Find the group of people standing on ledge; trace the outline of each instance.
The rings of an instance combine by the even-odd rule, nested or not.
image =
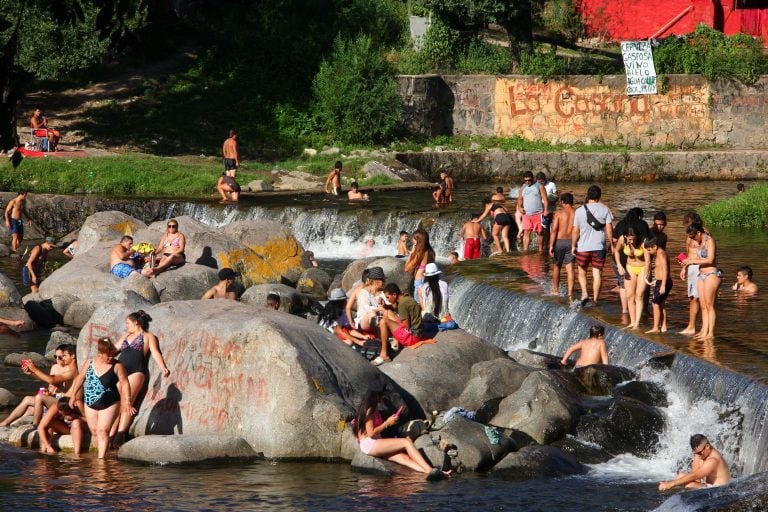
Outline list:
[[[667,251],[666,214],[660,211],[654,215],[652,227],[645,222],[642,208],[631,208],[623,219],[616,222],[610,208],[602,202],[602,189],[595,184],[588,188],[584,204],[577,207],[572,193],[558,194],[557,187],[540,172],[535,176],[529,171],[523,174],[523,183],[517,191],[514,213],[507,206],[507,198],[500,187],[484,201],[484,212],[474,215],[461,227],[460,236],[464,240],[463,259],[475,259],[481,256],[482,242],[488,237],[481,221],[491,218],[492,256],[512,250],[509,233],[513,222],[517,225],[521,252],[529,251],[533,234],[537,235],[538,252],[542,255],[546,249],[552,260],[552,295],[561,295],[561,271],[566,270],[566,295],[572,299],[577,280],[581,293],[580,301],[583,306],[597,303],[600,297],[604,268],[608,261],[616,277],[622,315],[627,315],[629,328],[639,329],[642,316],[649,301],[652,313],[652,326],[648,333],[667,332],[667,316],[666,303],[673,286],[673,275],[679,274],[679,279],[684,283],[690,311],[688,324],[680,333],[703,339],[713,338],[716,318],[715,301],[722,279],[722,274],[717,265],[717,247],[714,239],[696,212],[689,212],[684,218],[686,233],[683,250],[673,259],[679,266],[679,272],[672,267],[672,261]],[[757,286],[752,280],[752,269],[746,265],[739,268],[733,290],[748,296],[757,293]],[[697,331],[696,321],[700,314],[702,323]],[[592,277],[591,289],[589,285],[590,273]]]

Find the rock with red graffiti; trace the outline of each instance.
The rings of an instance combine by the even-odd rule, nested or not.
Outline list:
[[[153,318],[149,330],[156,335],[171,376],[163,378],[154,360],[150,358],[146,393],[131,428],[133,436],[153,434],[214,434],[245,439],[255,451],[270,457],[286,458],[329,457],[351,458],[355,449],[348,422],[366,390],[371,388],[387,390],[389,401],[404,403],[394,384],[375,367],[314,322],[263,307],[224,300],[162,302],[145,310]],[[80,334],[77,351],[81,358],[92,352],[97,339],[102,336],[118,337],[123,330],[125,318],[131,311],[119,305],[106,304],[98,308]]]

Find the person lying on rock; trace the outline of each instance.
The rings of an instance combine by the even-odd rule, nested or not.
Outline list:
[[[219,283],[210,288],[202,297],[202,299],[222,299],[237,300],[239,299],[235,279],[241,274],[230,268],[221,268],[218,273]]]
[[[403,295],[397,284],[389,283],[384,288],[385,302],[381,303],[384,312],[379,325],[382,343],[380,356],[372,361],[375,367],[391,360],[387,355],[388,339],[390,334],[399,345],[415,349],[426,343],[435,343],[434,339],[422,339],[422,317],[421,308],[411,296]]]
[[[694,453],[694,457],[691,466],[691,472],[678,474],[675,480],[660,482],[658,487],[659,491],[664,491],[678,487],[684,487],[688,489],[698,489],[716,487],[730,483],[730,475],[728,466],[719,451],[714,448],[703,434],[695,434],[690,439],[690,445]]]
[[[136,252],[132,250],[133,240],[131,236],[126,235],[121,238],[120,242],[113,247],[110,253],[109,263],[112,274],[121,279],[127,278],[134,272],[139,272],[135,266],[135,262],[138,256]],[[140,271],[141,275],[149,276],[149,269]]]
[[[369,390],[364,396],[353,421],[353,431],[362,452],[367,455],[385,459],[410,468],[418,472],[428,474],[428,480],[442,479],[450,475],[450,471],[444,472],[437,468],[432,468],[415,446],[413,441],[409,438],[382,438],[381,433],[388,428],[398,423],[402,408],[384,420],[378,408],[384,397],[382,393]]]
[[[55,433],[72,436],[73,449],[74,455],[80,455],[83,436],[83,422],[81,414],[77,407],[70,407],[69,402],[69,397],[63,395],[56,403],[49,408],[38,426],[38,430],[40,449],[41,453],[52,454],[57,452],[51,444],[51,435]]]
[[[597,364],[609,365],[608,358],[607,347],[604,338],[604,327],[596,324],[590,327],[590,337],[582,340],[569,347],[562,358],[561,363],[565,367],[568,363],[569,358],[575,351],[580,351],[580,355],[574,367],[575,368]]]

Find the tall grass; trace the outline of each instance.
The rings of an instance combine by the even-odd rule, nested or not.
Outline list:
[[[729,198],[711,203],[698,210],[706,225],[728,227],[749,227],[758,228],[768,225],[768,185],[759,184],[749,187],[745,192]]]

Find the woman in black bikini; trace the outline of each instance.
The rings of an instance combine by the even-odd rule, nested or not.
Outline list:
[[[132,393],[125,369],[115,358],[117,352],[110,338],[100,338],[97,344],[97,356],[86,360],[80,372],[71,387],[69,406],[74,409],[76,405],[76,398],[81,387],[84,391],[85,413],[86,420],[93,437],[97,441],[98,458],[104,458],[109,444],[109,430],[119,413],[130,416],[135,414],[136,410],[132,405]]]
[[[490,197],[483,200],[485,207],[483,214],[479,217],[471,221],[476,222],[481,222],[486,216],[491,215],[494,220],[491,232],[494,242],[494,254],[502,252],[501,242],[503,242],[504,252],[510,252],[509,229],[512,223],[512,219],[507,211],[502,204],[495,202],[494,203]]]
[[[135,391],[132,397],[132,403],[136,400],[145,384],[149,357],[150,353],[161,370],[163,377],[167,377],[171,374],[165,362],[156,336],[148,331],[151,317],[142,310],[127,315],[125,322],[126,331],[119,342],[115,343],[114,348],[119,351],[118,360],[124,366],[131,389]],[[118,447],[122,444],[134,416],[127,414],[121,414],[118,421],[112,426],[111,434],[114,438],[113,446]]]

